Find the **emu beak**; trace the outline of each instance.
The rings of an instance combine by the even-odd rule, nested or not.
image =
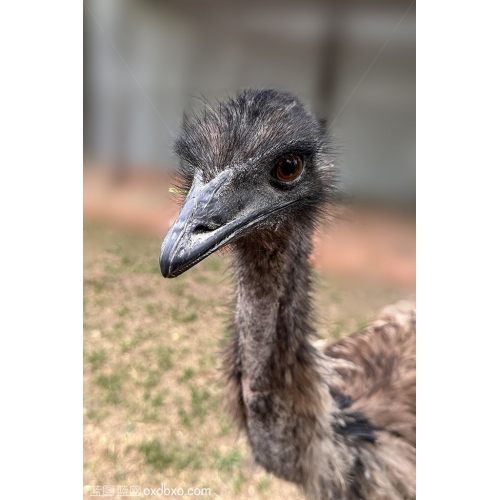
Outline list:
[[[195,179],[176,220],[165,237],[160,251],[159,260],[160,267],[163,277],[173,278],[178,276],[226,244],[250,225],[262,219],[264,210],[253,203],[251,199],[245,200],[245,194],[240,192],[237,197],[228,193],[227,189],[220,189],[231,183],[234,172],[230,169],[224,171],[210,182],[204,185],[200,180]],[[242,205],[247,207],[239,209]],[[246,195],[251,197],[251,192]]]

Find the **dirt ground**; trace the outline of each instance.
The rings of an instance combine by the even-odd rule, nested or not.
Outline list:
[[[135,498],[164,498],[166,494],[152,494],[149,489],[163,486],[177,491],[173,498],[195,498],[197,496],[230,499],[274,499],[275,498],[303,499],[297,488],[266,473],[253,463],[244,437],[239,435],[223,405],[220,348],[228,336],[225,325],[231,313],[227,306],[232,297],[233,284],[225,269],[229,256],[217,253],[174,280],[164,280],[159,273],[157,257],[164,233],[175,217],[177,207],[168,196],[168,188],[157,181],[133,180],[119,187],[99,183],[94,179],[85,178],[85,223],[84,223],[84,498],[109,492],[109,498],[119,498],[140,488],[141,494]],[[410,268],[414,263],[412,240],[401,234],[402,249],[391,238],[391,251],[400,252],[397,270],[390,273],[380,267],[387,255],[383,255],[388,236],[400,222],[386,226],[387,235],[376,234],[382,242],[370,253],[371,266],[378,266],[374,272],[363,271],[367,254],[356,248],[370,240],[377,241],[374,234],[365,239],[327,229],[318,237],[315,301],[318,337],[331,341],[363,327],[379,308],[414,293],[414,279]],[[345,245],[344,268],[341,259],[330,254]],[[377,252],[384,256],[382,260],[374,261]],[[344,242],[337,243],[335,235]]]

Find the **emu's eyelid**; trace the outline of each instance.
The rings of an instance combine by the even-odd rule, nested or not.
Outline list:
[[[307,163],[308,163],[312,155],[313,154],[306,154],[295,152],[288,152],[279,155],[273,158],[269,163],[270,164],[272,169],[276,168],[280,161],[285,158],[291,156],[296,156],[301,160],[303,168]]]
[[[275,155],[272,160],[274,164],[275,163],[285,156],[289,156],[294,155],[300,157],[304,162],[312,157],[315,153],[315,151],[307,148],[296,147],[296,148],[285,150]]]

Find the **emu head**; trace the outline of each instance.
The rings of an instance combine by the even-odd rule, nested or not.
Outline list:
[[[325,203],[332,198],[334,187],[335,169],[329,157],[328,143],[323,124],[313,117],[297,98],[287,93],[273,90],[246,90],[236,97],[207,110],[184,126],[175,144],[175,150],[181,161],[180,174],[187,194],[178,217],[164,239],[159,258],[162,275],[171,278],[179,275],[225,245],[247,238],[277,238],[280,231],[289,234],[294,227],[309,231]]]

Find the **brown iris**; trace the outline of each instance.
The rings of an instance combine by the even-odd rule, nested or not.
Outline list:
[[[292,154],[281,157],[276,164],[274,171],[275,177],[279,180],[283,182],[289,182],[295,180],[299,176],[302,171],[303,165],[302,159],[299,156]]]

